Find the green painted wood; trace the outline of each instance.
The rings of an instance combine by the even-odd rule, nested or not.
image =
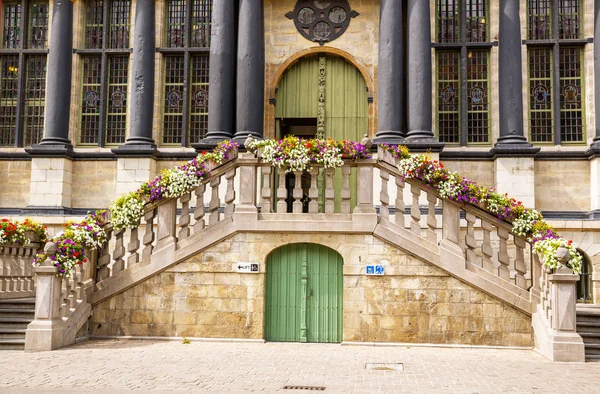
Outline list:
[[[265,312],[265,339],[271,341],[314,342],[337,343],[342,341],[343,297],[343,262],[341,256],[333,250],[320,245],[308,244],[294,244],[281,247],[272,252],[267,259],[267,274]]]
[[[329,56],[327,60],[327,69],[325,119],[326,136],[338,140],[345,140],[360,141],[368,131],[368,95],[366,83],[362,75],[356,67],[342,58],[333,56]],[[341,212],[341,197],[342,179],[341,170],[337,169],[334,179],[334,187],[336,192],[335,205],[335,212]],[[352,170],[350,185],[351,195],[351,210],[357,205],[356,199],[357,181],[356,170]]]
[[[276,97],[277,102],[275,118],[317,118],[319,66],[319,61],[318,56],[305,57],[293,65],[285,72],[278,86]]]

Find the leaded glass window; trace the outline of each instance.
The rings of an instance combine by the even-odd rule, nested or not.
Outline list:
[[[583,48],[587,41],[582,38],[582,0],[528,0],[528,45],[532,45],[528,49],[529,97],[529,132],[531,141],[538,143],[580,143],[585,141],[585,128],[583,86]],[[557,28],[553,28],[553,23],[558,23]]]
[[[488,22],[489,5],[487,0],[437,0],[437,42],[434,46],[437,52],[437,82],[436,87],[437,129],[439,141],[451,144],[459,144],[464,146],[470,144],[490,144],[490,116],[489,99],[490,95],[489,78],[489,49],[494,44],[489,41]]]
[[[48,21],[49,5],[47,1],[9,1],[2,2],[2,14],[1,23],[2,37],[0,51],[0,147],[6,147],[38,144],[43,135],[43,130],[45,103],[45,93]]]
[[[163,79],[162,106],[163,114],[161,143],[167,145],[175,145],[188,146],[201,140],[207,131],[209,74],[209,54],[212,8],[212,1],[204,0],[168,0],[165,9],[166,13],[165,17],[166,21],[164,33],[164,48],[158,48],[164,53],[163,66]]]
[[[131,0],[90,0],[85,3],[85,40],[82,48],[76,51],[81,55],[82,65],[81,114],[80,122],[79,144],[86,145],[97,145],[101,146],[123,144],[126,139],[127,122],[126,113],[128,97],[128,71],[129,73]]]

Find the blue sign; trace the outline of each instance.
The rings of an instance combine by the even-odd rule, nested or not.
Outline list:
[[[382,265],[367,265],[366,268],[366,275],[376,275],[374,276],[380,275],[378,276],[384,275],[384,266]]]

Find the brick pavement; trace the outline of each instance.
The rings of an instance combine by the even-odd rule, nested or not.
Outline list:
[[[0,393],[80,392],[173,391],[212,392],[261,392],[306,393],[315,391],[283,390],[284,385],[325,386],[327,393],[600,393],[600,363],[573,364],[551,363],[533,351],[502,349],[346,346],[322,344],[193,342],[187,345],[174,341],[94,340],[53,352],[27,353],[19,351],[4,351],[0,353]],[[404,371],[366,370],[365,363],[404,363]]]

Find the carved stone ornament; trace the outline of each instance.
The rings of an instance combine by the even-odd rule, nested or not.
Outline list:
[[[286,14],[288,18],[293,20],[298,31],[306,38],[322,45],[326,42],[333,41],[342,35],[348,27],[351,19],[359,16],[358,12],[351,10],[348,0],[299,0],[296,5],[293,11]]]

